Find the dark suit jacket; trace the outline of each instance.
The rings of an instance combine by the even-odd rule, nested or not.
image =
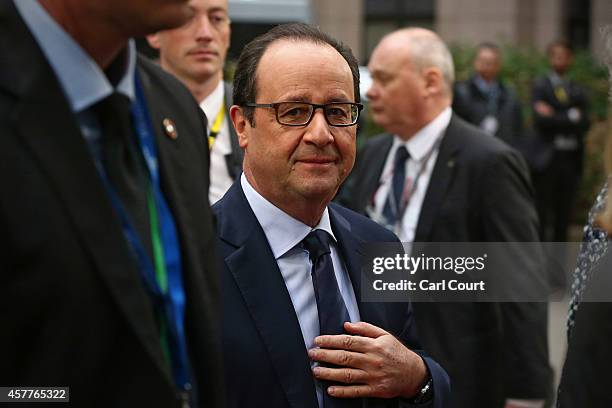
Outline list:
[[[231,152],[226,155],[225,157],[229,174],[232,179],[236,180],[242,174],[243,151],[239,144],[238,138],[232,122],[229,116],[229,112],[233,102],[233,86],[229,83],[224,83],[226,115],[228,122],[231,146]]]
[[[519,101],[514,91],[506,86],[503,82],[499,82],[500,90],[498,101],[498,109],[494,114],[498,121],[499,125],[496,136],[513,146],[519,144],[524,136],[522,113],[522,109]],[[461,117],[465,120],[477,126],[481,124],[485,117],[489,114],[487,96],[483,94],[476,84],[476,77],[473,76],[467,80],[455,84],[453,103],[453,110]]]
[[[547,315],[546,304],[446,303],[414,303],[415,316],[424,348],[448,370],[453,386],[453,399],[455,407],[499,407],[505,397],[524,398],[545,398],[550,391],[550,372],[548,361],[546,325]],[[526,167],[520,155],[498,139],[492,137],[453,115],[440,146],[437,159],[421,209],[414,242],[510,242],[537,241],[537,217],[532,200],[532,191]],[[363,213],[378,184],[386,157],[392,145],[392,135],[385,134],[369,140],[358,154],[355,168],[339,194],[338,200],[349,208]]]
[[[0,320],[2,327],[0,342],[0,384],[28,386],[69,386],[71,406],[88,407],[181,406],[170,374],[165,364],[151,302],[122,232],[121,226],[95,168],[85,140],[54,73],[10,0],[0,3],[0,182]],[[196,104],[182,85],[149,62],[139,59],[138,66],[152,119],[159,152],[162,187],[175,219],[180,238],[186,296],[186,328],[194,377],[203,407],[222,406],[219,347],[215,336],[218,292],[213,256],[214,242],[211,212],[207,202],[208,169],[204,119]],[[163,118],[172,118],[180,134],[176,141],[165,136],[161,126]]]
[[[222,300],[223,304],[223,337],[225,376],[228,383],[228,407],[269,407],[280,408],[317,407],[315,387],[306,348],[292,302],[263,230],[250,207],[238,180],[223,198],[212,207],[217,219],[217,232],[220,239]],[[412,349],[419,349],[411,306],[405,303],[368,303],[359,301],[360,287],[362,280],[360,269],[361,244],[365,242],[379,242],[396,241],[395,236],[369,220],[337,205],[331,204],[330,209],[332,228],[339,242],[341,256],[345,262],[357,297],[361,319],[383,328],[392,333]],[[435,401],[424,406],[445,407],[448,400],[449,385],[446,373],[435,361],[423,355],[434,381]],[[399,407],[399,400],[386,400],[354,401],[357,407]]]
[[[561,102],[555,95],[554,88],[549,76],[541,76],[534,81],[532,87],[532,103],[539,101],[547,102],[555,111],[552,117],[541,116],[537,111],[533,110],[534,124],[537,139],[534,143],[534,151],[532,155],[538,159],[532,160],[535,171],[546,170],[552,161],[555,149],[553,144],[555,135],[563,134],[577,140],[578,148],[571,159],[576,167],[577,174],[581,174],[583,161],[584,137],[590,125],[588,113],[588,100],[585,90],[578,84],[572,81],[568,81],[567,91],[568,102]],[[568,111],[574,107],[580,109],[582,116],[578,122],[571,121],[568,116]],[[569,160],[566,154],[563,160]]]

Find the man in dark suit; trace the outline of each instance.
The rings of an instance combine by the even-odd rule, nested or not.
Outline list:
[[[477,48],[473,63],[474,72],[470,78],[455,84],[452,108],[454,112],[465,120],[479,127],[487,133],[498,137],[510,145],[515,146],[522,140],[524,131],[521,105],[514,91],[498,78],[502,67],[502,57],[500,48],[492,43],[482,43]]]
[[[349,49],[313,27],[303,24],[280,25],[246,45],[238,62],[234,86],[234,102],[230,114],[244,152],[244,174],[212,209],[216,213],[222,263],[223,333],[225,376],[230,385],[228,395],[230,407],[257,406],[283,407],[446,406],[449,386],[445,371],[419,350],[411,308],[407,303],[366,303],[359,301],[362,278],[360,256],[362,244],[369,242],[398,242],[395,236],[364,217],[329,202],[354,164],[356,123],[359,115],[359,78],[357,62]]]
[[[548,57],[552,72],[535,80],[532,87],[532,103],[537,141],[535,154],[538,158],[532,165],[537,208],[540,218],[541,239],[545,241],[565,242],[567,238],[567,229],[576,194],[579,186],[583,163],[584,137],[589,127],[588,103],[585,91],[581,86],[567,77],[567,73],[571,66],[573,59],[572,50],[566,42],[558,41],[548,46]],[[564,286],[564,276],[558,276],[553,283]]]
[[[0,122],[2,126],[0,141],[0,223],[3,232],[0,241],[0,317],[3,327],[0,339],[0,384],[18,386],[70,386],[70,403],[77,407],[188,406],[222,406],[222,381],[217,374],[221,369],[216,324],[218,291],[214,263],[212,215],[207,202],[208,170],[205,119],[188,92],[180,83],[150,62],[137,58],[131,37],[184,24],[191,12],[186,1],[21,0],[0,2]]]
[[[344,185],[338,200],[352,209],[368,215],[394,231],[406,242],[510,242],[537,241],[537,222],[527,170],[520,155],[497,138],[493,138],[453,114],[450,108],[454,70],[451,55],[439,37],[429,30],[412,28],[397,31],[386,36],[375,49],[368,64],[374,82],[368,93],[374,120],[389,132],[369,140],[357,156],[356,168]],[[541,406],[550,389],[546,327],[546,304],[450,303],[415,303],[414,308],[418,329],[426,349],[448,369],[453,385],[453,407]]]
[[[210,202],[214,203],[221,198],[241,173],[243,155],[234,129],[229,118],[229,109],[232,104],[232,88],[230,84],[223,82],[223,68],[230,41],[230,24],[227,0],[190,0],[190,6],[196,11],[190,22],[183,26],[175,29],[162,31],[148,37],[149,44],[160,52],[160,65],[167,71],[174,75],[186,85],[211,121],[208,131],[208,139],[211,152],[211,169],[210,173],[211,183],[209,193]]]

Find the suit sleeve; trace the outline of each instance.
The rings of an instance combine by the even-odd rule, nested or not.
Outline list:
[[[588,99],[583,89],[576,84],[572,84],[570,88],[570,94],[571,102],[567,108],[560,108],[557,102],[550,99],[549,85],[546,80],[542,79],[535,82],[532,89],[532,105],[539,101],[545,102],[553,107],[555,113],[551,116],[542,116],[533,108],[534,122],[539,129],[552,133],[583,132],[587,130],[590,124],[588,114]],[[572,121],[568,115],[569,108],[579,108],[581,116],[579,121]]]
[[[506,398],[521,399],[545,399],[551,391],[551,372],[548,359],[547,322],[547,302],[522,302],[520,303],[500,303],[501,320],[504,339],[503,352]],[[538,237],[537,228],[538,224],[536,212],[533,203],[533,194],[526,166],[518,153],[512,150],[507,150],[501,153],[492,154],[485,170],[483,208],[486,208],[483,228],[487,242],[532,242],[537,246]],[[528,265],[516,273],[529,274],[528,279],[534,285],[545,285],[544,269],[535,264],[526,262],[520,265]],[[531,255],[520,252],[525,250],[523,246],[508,247],[508,261],[514,265],[516,261],[528,259]]]

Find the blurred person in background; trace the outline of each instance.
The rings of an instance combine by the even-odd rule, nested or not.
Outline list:
[[[374,81],[368,95],[374,121],[388,132],[368,140],[357,156],[355,168],[340,192],[338,201],[352,209],[365,214],[397,233],[403,242],[532,242],[538,240],[536,212],[527,168],[520,154],[501,141],[459,118],[451,109],[454,69],[451,54],[439,36],[428,30],[410,27],[385,36],[374,50],[368,66]],[[426,349],[439,360],[448,371],[452,381],[453,407],[541,407],[551,391],[547,336],[547,309],[545,303],[431,303],[413,303],[418,329]]]
[[[573,61],[573,52],[570,46],[561,40],[549,45],[547,52],[550,68],[550,73],[536,79],[532,86],[532,104],[534,119],[534,127],[540,152],[538,160],[533,164],[532,172],[536,194],[536,203],[540,219],[540,236],[543,241],[567,242],[567,231],[572,210],[580,182],[583,166],[584,137],[589,127],[589,117],[587,96],[585,89],[572,80],[567,75]],[[551,276],[553,285],[563,288],[566,284],[564,275]]]
[[[498,137],[510,145],[517,146],[522,138],[524,130],[521,105],[513,89],[509,88],[499,77],[502,66],[502,56],[500,48],[494,43],[482,43],[476,49],[476,53],[473,62],[473,73],[470,78],[464,81],[456,82],[454,89],[453,105],[453,111],[467,121],[479,127],[487,133]]]
[[[205,141],[206,119],[185,86],[154,64],[136,55],[133,38],[184,24],[192,14],[186,0],[19,0],[0,2],[0,121],[2,128],[0,140],[0,320],[3,324],[0,339],[0,385],[27,387],[69,386],[70,405],[77,407],[222,407],[223,389],[217,325],[218,284],[215,269],[213,220],[208,201],[208,149]]]
[[[232,104],[232,88],[230,84],[223,81],[223,70],[230,42],[231,31],[227,0],[190,0],[189,5],[195,13],[187,24],[179,28],[159,32],[148,37],[149,44],[159,51],[161,67],[175,76],[186,85],[209,119],[208,134],[208,141],[210,149],[210,180],[209,199],[212,205],[222,197],[242,171],[243,152],[240,148],[234,128],[229,118],[229,108]]]

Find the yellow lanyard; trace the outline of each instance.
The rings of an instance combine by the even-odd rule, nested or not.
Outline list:
[[[557,85],[554,90],[555,95],[558,101],[562,103],[563,104],[567,103],[569,98],[567,93],[564,87],[560,85]]]
[[[217,135],[219,134],[221,126],[223,122],[225,114],[225,108],[223,102],[221,107],[215,118],[215,119],[210,130],[209,137],[208,135],[209,150],[212,149],[214,143]]]

